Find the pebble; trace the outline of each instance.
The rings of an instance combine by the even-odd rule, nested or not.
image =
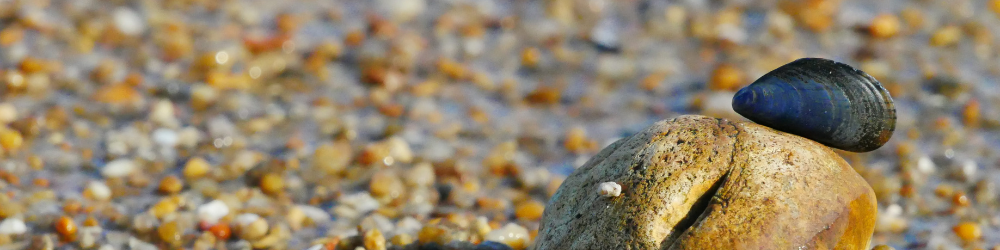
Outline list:
[[[178,209],[178,205],[173,199],[167,198],[163,198],[153,205],[149,210],[152,215],[158,219],[162,219],[167,216],[175,213]]]
[[[160,225],[157,229],[157,234],[160,240],[171,245],[177,245],[180,243],[183,233],[183,229],[179,225],[178,221],[169,221]]]
[[[141,240],[134,237],[130,237],[128,241],[128,248],[134,250],[157,250],[160,249],[156,246],[150,243]]]
[[[197,215],[199,222],[211,225],[218,223],[219,220],[224,217],[230,213],[230,209],[223,201],[217,200],[212,201],[201,205],[197,208]]]
[[[381,232],[377,229],[373,229],[364,233],[363,240],[363,245],[366,250],[387,250],[386,244],[386,240]]]
[[[892,247],[887,245],[878,245],[871,249],[874,250],[894,250],[896,249]]]
[[[618,184],[614,182],[603,182],[598,185],[598,190],[600,195],[606,197],[617,197],[621,195],[621,186]]]
[[[961,29],[957,26],[947,26],[937,30],[931,34],[929,43],[933,46],[948,46],[956,44],[961,38],[962,34]]]
[[[218,223],[208,228],[210,229],[207,230],[216,238],[223,241],[228,240],[231,236],[232,233],[229,225],[225,223]]]
[[[131,9],[123,7],[118,7],[113,12],[113,18],[115,26],[118,30],[124,34],[129,35],[138,35],[142,33],[145,29],[145,24],[141,17]]]
[[[250,221],[244,214],[237,218],[237,222],[240,226],[239,235],[241,239],[248,240],[254,240],[259,239],[265,236],[269,229],[269,225],[265,219],[257,217],[256,220]]]
[[[536,201],[530,201],[524,202],[516,207],[515,216],[519,219],[529,221],[535,221],[541,218],[543,212],[545,207],[543,203]]]
[[[18,119],[19,115],[17,108],[13,105],[9,103],[0,103],[0,125],[6,125]]]
[[[71,242],[75,240],[78,229],[77,225],[71,218],[66,216],[63,216],[56,220],[53,226],[56,232],[58,232],[62,240],[69,242]]]
[[[28,229],[24,221],[18,218],[5,218],[0,224],[0,235],[18,235],[26,233]]]
[[[527,229],[522,226],[512,223],[508,223],[508,224],[498,229],[492,231],[485,236],[485,240],[503,243],[515,249],[522,249],[526,248],[529,241],[529,235]]]
[[[184,184],[182,180],[175,176],[172,175],[162,178],[158,186],[158,191],[167,194],[175,194],[179,192],[183,189]]]
[[[962,240],[968,242],[979,240],[983,235],[981,227],[977,224],[972,222],[963,222],[956,225],[953,229],[954,233]]]
[[[207,161],[200,157],[196,157],[187,161],[184,166],[183,174],[186,179],[195,179],[200,178],[204,176],[209,173],[211,166]]]
[[[350,162],[353,151],[350,145],[345,142],[339,142],[335,143],[329,143],[318,146],[313,153],[313,167],[323,171],[323,173],[330,174],[336,174],[342,172]]]
[[[102,175],[107,178],[120,178],[125,177],[134,172],[136,169],[135,163],[131,160],[125,159],[117,159],[107,163],[101,170]]]
[[[283,190],[285,186],[284,181],[280,175],[275,173],[268,173],[263,176],[260,181],[260,188],[264,193],[273,195],[280,194]]]
[[[302,212],[305,216],[311,220],[316,223],[322,223],[331,220],[330,214],[323,210],[317,207],[306,205],[298,205],[294,208],[296,208]]]
[[[709,89],[716,90],[725,90],[734,91],[738,90],[748,83],[745,75],[742,70],[734,65],[728,64],[721,64],[712,71],[708,85]]]
[[[900,20],[894,15],[890,14],[881,14],[873,19],[869,28],[869,31],[872,36],[878,38],[889,38],[895,36],[899,32],[901,24]]]
[[[385,197],[394,198],[399,197],[404,194],[405,188],[401,179],[393,172],[385,171],[374,174],[369,185],[369,192],[376,197]]]
[[[87,186],[85,193],[89,198],[99,201],[105,201],[111,199],[112,192],[110,188],[103,182],[97,181],[90,181]]]
[[[403,178],[407,185],[417,187],[427,187],[432,185],[435,181],[435,175],[433,166],[429,163],[425,162],[422,162],[415,165],[405,173],[406,178]]]
[[[24,143],[24,139],[20,132],[15,130],[4,127],[0,127],[0,147],[8,151],[18,151]]]

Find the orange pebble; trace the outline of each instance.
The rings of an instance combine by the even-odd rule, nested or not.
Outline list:
[[[742,87],[745,83],[745,75],[743,71],[734,65],[726,64],[721,64],[713,70],[711,78],[708,84],[709,89],[714,90],[726,90],[735,91]]]
[[[965,207],[970,205],[970,201],[967,195],[963,192],[957,192],[959,193],[955,193],[952,197],[952,201],[955,206],[961,207]]]
[[[129,86],[124,84],[115,84],[104,87],[96,92],[93,96],[94,99],[101,102],[113,104],[118,104],[133,103],[141,98],[141,94],[136,90]]]
[[[78,229],[76,224],[70,217],[66,216],[62,216],[54,223],[55,230],[59,233],[61,238],[65,241],[72,241],[75,239],[76,233]]]
[[[988,4],[991,11],[998,15],[1000,15],[1000,0],[990,0]]]
[[[207,230],[218,239],[223,240],[228,240],[231,236],[231,230],[228,224],[224,223],[219,223],[212,226]]]
[[[978,126],[980,119],[981,109],[979,100],[973,99],[966,103],[966,104],[963,108],[962,113],[963,123],[967,126],[971,126],[973,127]]]
[[[953,229],[956,235],[964,241],[974,241],[980,239],[982,236],[982,231],[981,227],[977,224],[973,222],[962,222],[955,226]]]
[[[529,201],[518,205],[515,211],[515,216],[520,219],[525,220],[531,220],[531,221],[540,219],[544,210],[544,206],[541,202],[535,201]]]

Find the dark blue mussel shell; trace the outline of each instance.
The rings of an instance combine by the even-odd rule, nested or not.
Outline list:
[[[879,148],[889,140],[895,128],[896,115],[892,99],[889,94],[876,79],[863,72],[845,64],[826,59],[816,58],[802,58],[782,66],[766,74],[748,86],[738,91],[733,100],[733,107],[736,112],[756,123],[813,140],[831,147],[856,152],[867,152]]]

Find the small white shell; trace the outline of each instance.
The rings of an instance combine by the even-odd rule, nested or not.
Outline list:
[[[615,182],[603,182],[598,185],[599,192],[601,196],[606,197],[617,197],[621,195],[621,186]]]

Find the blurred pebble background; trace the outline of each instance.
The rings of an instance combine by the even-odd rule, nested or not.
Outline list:
[[[568,174],[606,145],[662,119],[693,113],[742,120],[730,107],[733,92],[776,67],[801,57],[822,57],[849,63],[879,79],[894,97],[899,118],[895,135],[887,146],[868,154],[841,153],[872,184],[879,198],[879,217],[873,245],[884,244],[900,249],[995,249],[1000,247],[999,173],[1000,113],[998,34],[1000,27],[1000,0],[978,1],[743,0],[625,1],[597,0],[385,0],[362,1],[168,0],[0,0],[0,248],[156,249],[160,247],[217,248],[332,249],[336,247],[378,249],[418,242],[461,247],[454,239],[468,242],[499,241],[515,249],[529,249],[546,201]]]

